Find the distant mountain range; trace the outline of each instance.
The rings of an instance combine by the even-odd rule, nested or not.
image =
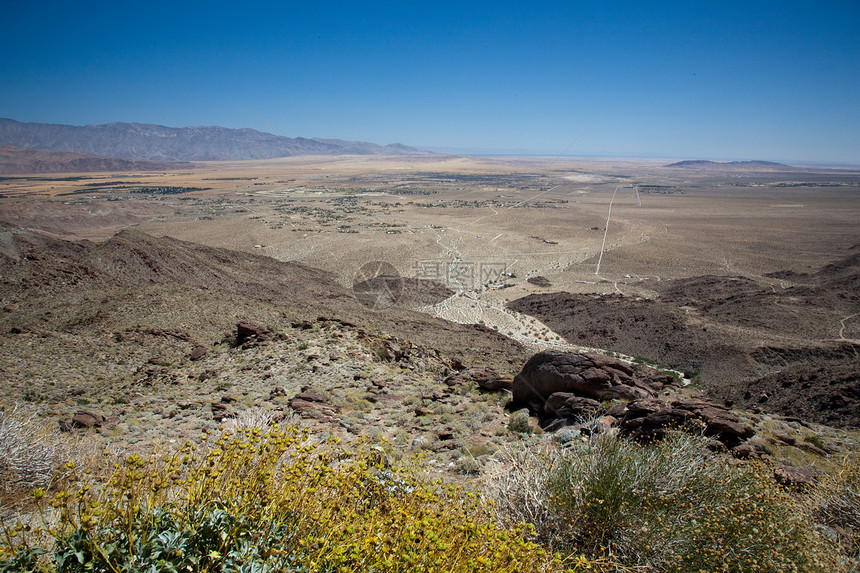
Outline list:
[[[79,126],[38,123],[26,123],[0,118],[0,145],[65,152],[75,152],[134,161],[200,161],[266,159],[303,155],[409,155],[430,153],[397,143],[383,146],[364,142],[311,138],[290,138],[248,129],[235,129],[220,127],[193,127],[175,128],[149,124],[125,123]]]
[[[0,175],[19,174],[68,173],[122,171],[163,171],[193,167],[192,164],[184,162],[166,162],[127,160],[74,152],[60,152],[41,149],[26,149],[10,146],[0,146]]]
[[[719,162],[705,160],[686,160],[667,165],[664,167],[683,168],[726,169],[741,169],[790,170],[794,168],[787,165],[775,162],[755,160],[751,161],[741,161]]]

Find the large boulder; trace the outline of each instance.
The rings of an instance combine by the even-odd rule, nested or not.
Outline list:
[[[318,418],[323,417],[329,417],[339,411],[339,407],[330,403],[328,397],[321,393],[312,390],[304,389],[301,393],[297,394],[288,401],[289,406],[297,413],[304,417]]]
[[[553,431],[566,427],[579,427],[598,416],[617,424],[621,432],[641,440],[658,439],[673,429],[691,429],[716,439],[729,448],[738,447],[754,434],[753,429],[725,407],[696,396],[696,392],[686,388],[674,377],[644,365],[632,365],[610,356],[587,353],[583,354],[547,351],[533,355],[513,381],[513,406],[527,406],[531,414],[538,417],[543,431]]]
[[[272,335],[271,331],[264,327],[247,321],[243,321],[236,324],[236,346],[249,346],[255,343],[268,340]]]
[[[86,411],[78,411],[70,418],[59,420],[59,427],[62,432],[67,432],[77,429],[98,428],[110,424],[114,424],[120,421],[118,417],[109,418],[97,413]]]
[[[545,413],[549,415],[561,417],[571,417],[595,414],[600,410],[600,403],[594,399],[579,397],[574,394],[565,392],[556,392],[550,396],[544,404],[543,408]]]
[[[674,378],[653,371],[654,377],[650,378],[634,377],[634,370],[629,364],[612,357],[595,354],[583,354],[555,351],[545,351],[533,355],[514,379],[512,387],[514,404],[526,405],[536,402],[545,403],[550,396],[559,392],[572,394],[579,397],[601,401],[617,399],[634,400],[655,396],[667,384],[674,383]]]

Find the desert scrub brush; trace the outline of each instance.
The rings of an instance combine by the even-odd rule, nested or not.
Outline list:
[[[592,567],[584,558],[564,560],[533,543],[529,525],[500,526],[481,495],[458,486],[423,479],[410,460],[400,460],[367,443],[346,446],[336,442],[312,443],[308,432],[274,426],[267,430],[256,427],[213,438],[205,434],[168,456],[146,459],[134,454],[123,461],[102,487],[90,489],[84,480],[71,475],[68,486],[50,495],[38,490],[40,509],[57,514],[56,527],[47,519],[42,527],[6,526],[0,548],[0,571],[44,572],[221,571],[257,572],[294,571],[318,572],[423,571],[452,571],[544,572]]]

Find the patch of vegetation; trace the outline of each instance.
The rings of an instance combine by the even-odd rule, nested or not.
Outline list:
[[[708,439],[678,432],[659,442],[645,446],[607,433],[594,436],[589,443],[565,448],[554,444],[510,454],[510,471],[496,478],[495,489],[500,516],[515,520],[528,519],[535,525],[538,538],[549,547],[563,552],[574,551],[590,557],[610,556],[627,565],[643,566],[648,570],[682,572],[711,571],[782,571],[827,572],[840,570],[835,545],[820,534],[804,504],[774,482],[773,468],[761,463],[736,464],[710,451]]]
[[[822,438],[823,437],[813,434],[802,437],[801,439],[805,442],[814,446],[824,451],[828,451],[829,447]]]
[[[683,377],[689,380],[694,381],[698,379],[700,375],[700,371],[692,369],[685,369],[683,373]]]
[[[825,477],[811,495],[810,502],[812,514],[816,521],[824,526],[829,535],[839,543],[848,559],[848,568],[853,571],[860,570],[860,455],[846,456],[839,470]]]
[[[162,459],[129,456],[101,488],[91,487],[87,474],[75,474],[52,496],[40,489],[34,492],[42,516],[41,525],[6,527],[0,545],[0,571],[32,572],[233,571],[244,573],[278,571],[327,572],[390,571],[449,571],[550,572],[564,566],[562,561],[528,540],[529,530],[523,526],[500,528],[480,496],[459,487],[419,479],[408,462],[391,462],[379,448],[361,447],[353,451],[334,443],[312,444],[307,433],[275,427],[272,431],[246,430],[211,441],[204,434],[202,444],[187,443],[181,450]],[[592,568],[586,560],[569,560],[572,568]],[[47,517],[53,512],[58,517],[53,525]]]
[[[7,495],[42,487],[50,486],[63,451],[58,437],[45,429],[36,419],[35,412],[17,406],[7,411],[0,411],[0,492]]]
[[[525,411],[517,411],[511,415],[508,424],[508,430],[515,433],[531,433],[532,429],[529,420],[529,414]]]

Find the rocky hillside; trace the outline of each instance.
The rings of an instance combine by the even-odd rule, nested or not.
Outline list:
[[[252,129],[233,129],[215,126],[175,128],[149,124],[125,123],[79,126],[37,123],[23,123],[8,119],[0,119],[0,145],[68,152],[75,152],[136,161],[199,161],[267,159],[300,155],[398,155],[427,153],[401,144],[379,145],[363,142],[345,141],[333,139],[290,138],[257,131]]]
[[[533,353],[487,327],[446,322],[398,305],[372,311],[326,271],[255,255],[214,248],[127,230],[102,243],[69,242],[5,224],[0,225],[0,370],[5,384],[0,409],[24,403],[62,430],[86,435],[96,447],[148,452],[233,423],[263,424],[280,419],[309,429],[315,437],[384,436],[399,448],[426,451],[439,470],[470,473],[479,472],[494,454],[528,434],[546,432],[560,440],[583,439],[593,431],[613,430],[644,438],[658,436],[666,428],[691,423],[742,455],[771,455],[783,464],[820,466],[857,447],[854,435],[822,426],[731,410],[665,372],[597,354]]]
[[[713,397],[737,406],[804,418],[834,425],[860,426],[860,269],[860,255],[856,246],[841,259],[811,274],[775,273],[765,281],[733,276],[703,276],[662,282],[652,286],[658,295],[653,299],[617,295],[597,296],[561,292],[524,297],[509,304],[514,309],[536,317],[574,343],[613,350],[675,368],[696,379]]]
[[[103,243],[68,242],[4,224],[0,230],[0,367],[5,385],[0,407],[27,402],[65,430],[87,432],[116,448],[151,448],[170,440],[182,440],[213,429],[236,416],[256,415],[266,419],[291,418],[323,435],[380,434],[404,446],[430,449],[445,463],[458,463],[467,451],[487,456],[504,433],[506,395],[479,391],[479,383],[496,384],[508,380],[527,358],[527,351],[517,343],[484,327],[451,323],[395,305],[377,313],[367,309],[329,273],[299,264],[126,231]]]
[[[458,325],[398,306],[387,308],[382,312],[370,312],[348,289],[337,283],[333,274],[293,262],[280,262],[272,258],[194,244],[166,237],[158,238],[131,230],[123,231],[104,243],[70,242],[0,223],[0,305],[7,309],[3,322],[20,326],[47,324],[64,329],[77,322],[113,321],[118,316],[130,315],[129,319],[173,329],[182,321],[207,343],[219,340],[236,325],[233,316],[218,316],[216,308],[172,308],[163,316],[135,303],[135,292],[142,289],[163,292],[174,288],[199,293],[188,297],[241,300],[244,308],[259,303],[277,306],[278,312],[254,311],[264,324],[278,316],[287,316],[289,320],[313,320],[323,315],[411,339],[420,338],[424,344],[470,361],[479,356],[488,366],[509,367],[524,356],[525,350],[516,342],[478,325]],[[90,306],[70,302],[83,300],[104,302]]]

